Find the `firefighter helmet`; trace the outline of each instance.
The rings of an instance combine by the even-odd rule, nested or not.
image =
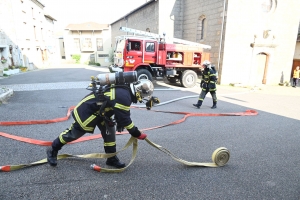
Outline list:
[[[211,68],[211,64],[210,61],[206,60],[205,60],[202,65],[205,67],[210,68]]]
[[[151,97],[152,93],[153,95],[154,86],[152,82],[150,80],[146,79],[142,79],[137,82],[131,84],[131,89],[133,93],[137,98],[140,97],[140,98]]]

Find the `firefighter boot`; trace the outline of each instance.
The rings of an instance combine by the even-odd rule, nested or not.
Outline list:
[[[106,162],[107,165],[116,167],[117,168],[123,168],[125,167],[125,163],[123,163],[119,160],[117,156],[113,156],[113,157],[108,158]],[[116,151],[116,146],[105,146],[104,149],[105,147],[105,152],[108,153],[115,153]]]
[[[58,152],[57,150],[53,150],[53,149],[52,147],[48,147],[46,151],[47,153],[47,160],[50,165],[51,166],[55,167],[57,164],[57,156]]]
[[[215,101],[213,101],[213,106],[210,108],[213,109],[217,108],[217,102]]]
[[[199,110],[202,104],[202,101],[198,100],[197,104],[193,104],[193,106],[197,107]]]

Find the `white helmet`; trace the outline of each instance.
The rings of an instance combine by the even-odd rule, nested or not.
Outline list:
[[[139,96],[142,98],[149,97],[151,97],[153,93],[154,87],[153,83],[150,80],[146,79],[142,79],[137,82],[131,84],[131,89],[133,94],[136,96],[138,95]]]
[[[211,68],[211,62],[207,60],[205,60],[202,65],[205,67],[210,68]]]

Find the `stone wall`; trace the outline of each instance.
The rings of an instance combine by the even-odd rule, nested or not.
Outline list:
[[[218,64],[219,51],[221,36],[222,22],[223,14],[224,0],[184,0],[184,7],[183,11],[184,15],[183,20],[183,29],[182,31],[183,39],[196,42],[197,28],[198,19],[204,15],[206,19],[204,37],[200,42],[204,44],[209,45],[213,48],[209,51],[210,55],[210,61],[216,65]]]
[[[131,14],[122,18],[111,24],[112,39],[112,43],[114,47],[115,39],[115,37],[121,35],[126,35],[126,32],[120,31],[118,30],[121,26],[135,29],[145,31],[148,29],[153,33],[158,33],[159,31],[159,25],[158,8],[159,6],[157,1],[153,1],[144,7],[143,8],[131,13]]]

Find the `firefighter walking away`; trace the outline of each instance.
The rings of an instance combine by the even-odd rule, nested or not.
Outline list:
[[[206,60],[206,61],[203,62],[203,65],[204,69],[202,73],[202,79],[200,85],[200,86],[202,89],[197,103],[192,105],[199,109],[201,106],[204,100],[207,93],[210,92],[211,95],[213,100],[213,104],[211,108],[213,109],[217,108],[217,103],[216,88],[217,76],[217,72],[215,68],[210,62]]]

